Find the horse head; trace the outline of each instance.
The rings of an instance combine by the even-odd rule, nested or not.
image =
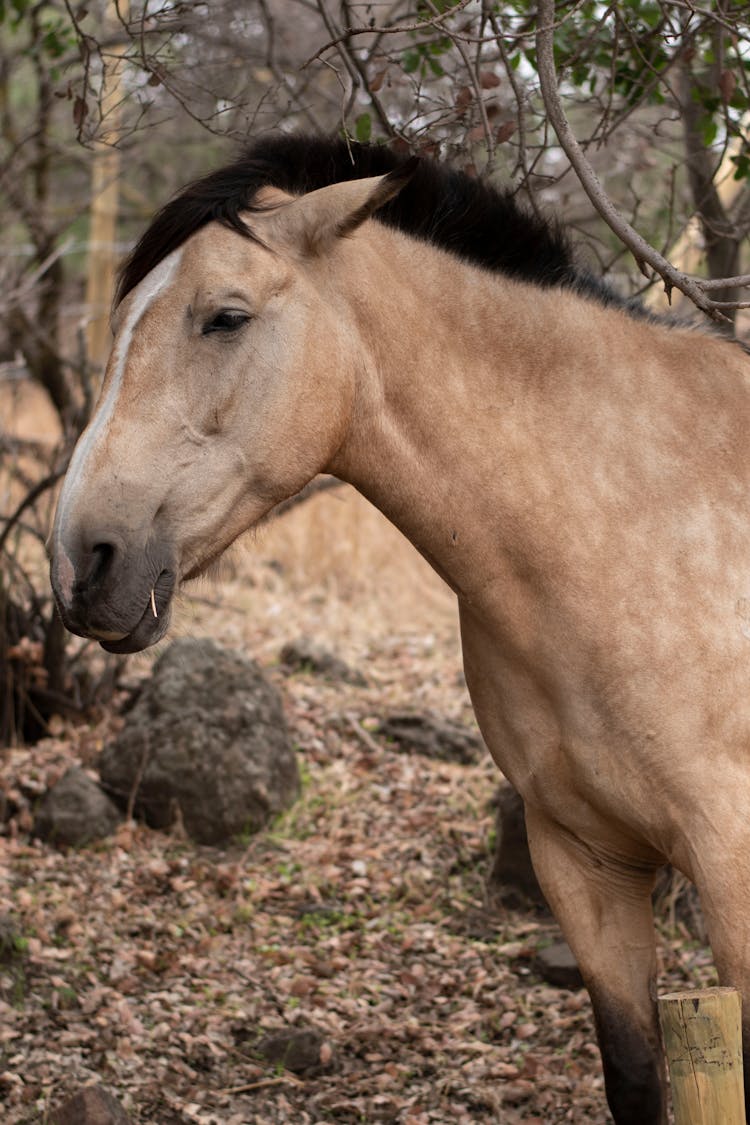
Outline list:
[[[160,640],[168,627],[171,597],[181,581],[201,575],[236,538],[324,468],[345,436],[354,391],[357,350],[339,293],[336,265],[346,255],[348,238],[406,182],[399,173],[337,183],[296,198],[274,188],[262,188],[247,215],[246,236],[215,221],[206,224],[165,255],[118,304],[113,317],[114,340],[98,405],[75,450],[60,494],[51,540],[52,585],[64,623],[73,633],[97,639],[110,652],[135,652]]]

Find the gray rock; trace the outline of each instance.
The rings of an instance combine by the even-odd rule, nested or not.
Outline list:
[[[377,732],[405,751],[419,753],[437,760],[457,762],[463,764],[475,763],[486,750],[480,733],[464,725],[428,712],[424,713],[403,712],[393,714],[382,721]]]
[[[50,1125],[132,1125],[131,1119],[113,1096],[100,1086],[93,1086],[81,1089],[56,1110],[51,1113],[49,1119]]]
[[[333,1052],[323,1033],[315,1028],[289,1028],[267,1035],[256,1045],[255,1052],[269,1063],[282,1066],[293,1073],[303,1074],[309,1077],[331,1069],[333,1064]]]
[[[199,843],[219,844],[239,834],[260,830],[274,815],[291,805],[300,792],[299,772],[277,692],[256,664],[207,640],[184,639],[175,641],[155,664],[152,676],[128,714],[121,735],[101,753],[100,771],[103,787],[123,806],[135,791],[134,811],[155,828],[168,828],[179,818],[190,837]]]
[[[122,818],[116,806],[89,775],[79,767],[71,767],[62,778],[45,793],[38,807],[34,821],[34,834],[57,845],[76,847],[107,836],[114,832]]]
[[[577,963],[571,950],[567,943],[560,941],[546,948],[537,951],[533,964],[535,971],[548,983],[556,987],[577,991],[585,986]]]
[[[302,637],[284,645],[280,653],[280,663],[289,670],[307,672],[329,679],[339,680],[359,686],[366,686],[366,681],[360,672],[351,668],[348,664],[319,644],[306,637]]]

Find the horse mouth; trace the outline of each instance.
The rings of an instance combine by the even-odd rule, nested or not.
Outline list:
[[[170,572],[165,570],[159,576],[151,591],[145,608],[136,626],[127,634],[108,638],[98,637],[99,643],[105,651],[115,654],[129,654],[141,651],[157,643],[165,634],[169,626],[171,611],[171,601],[175,583],[174,577]]]

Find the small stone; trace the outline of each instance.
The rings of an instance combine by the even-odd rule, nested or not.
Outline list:
[[[115,831],[122,818],[117,808],[92,778],[81,768],[73,767],[43,796],[34,820],[33,831],[37,836],[60,846],[76,847],[110,835]]]
[[[284,645],[280,653],[280,664],[290,671],[307,672],[329,679],[342,681],[358,686],[366,686],[366,681],[363,675],[327,649],[309,638],[301,637]]]
[[[570,947],[564,942],[559,942],[536,952],[533,965],[535,971],[548,983],[557,987],[575,991],[584,987],[584,983],[576,961]]]
[[[256,1053],[273,1065],[281,1065],[291,1072],[310,1076],[332,1068],[334,1060],[334,1053],[331,1045],[322,1032],[314,1027],[284,1029],[266,1036],[256,1046]]]
[[[81,1089],[50,1115],[49,1120],[50,1125],[132,1125],[131,1119],[113,1096],[100,1086],[94,1086]]]

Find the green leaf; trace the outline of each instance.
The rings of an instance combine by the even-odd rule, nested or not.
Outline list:
[[[429,54],[433,56],[437,56],[447,53],[451,48],[451,40],[444,37],[428,43],[426,49]]]
[[[735,165],[735,170],[733,178],[736,181],[750,178],[750,155],[747,153],[741,153],[730,158]]]
[[[355,122],[355,135],[357,140],[361,143],[367,143],[371,140],[372,126],[372,120],[369,113],[362,113],[357,118]]]
[[[70,27],[61,19],[50,19],[45,21],[42,27],[43,32],[42,41],[43,50],[52,58],[61,58],[75,43],[75,36]],[[22,4],[27,0],[20,0]]]
[[[713,117],[707,116],[702,121],[700,126],[702,139],[704,146],[710,147],[715,140],[718,132],[718,126]]]
[[[404,52],[402,59],[402,67],[405,73],[410,74],[415,72],[419,67],[421,60],[421,54],[416,50],[411,49]]]

